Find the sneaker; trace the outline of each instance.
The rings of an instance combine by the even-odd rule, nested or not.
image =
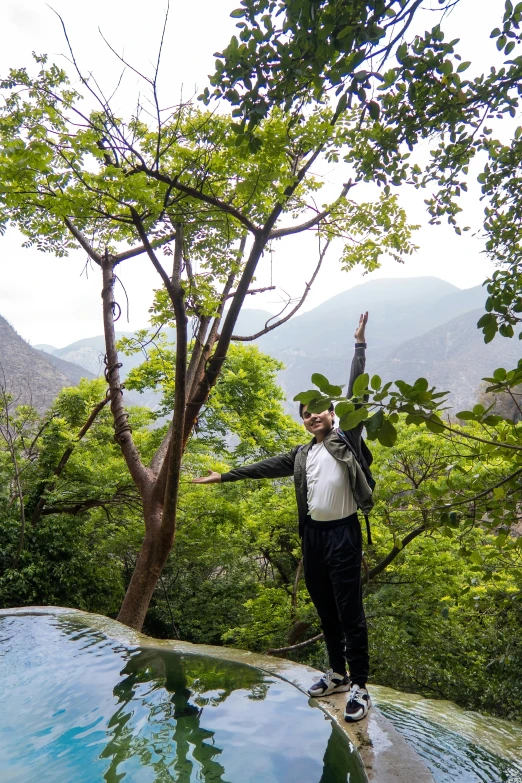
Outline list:
[[[358,721],[366,717],[372,705],[370,697],[366,688],[362,688],[354,683],[350,689],[344,714],[345,721],[352,722]]]
[[[312,697],[326,696],[333,693],[350,691],[351,683],[348,675],[341,675],[336,673],[330,668],[321,678],[314,683],[308,691],[308,694]]]

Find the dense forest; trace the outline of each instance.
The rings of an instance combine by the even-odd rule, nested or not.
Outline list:
[[[341,268],[375,270],[384,254],[400,262],[415,251],[414,229],[400,203],[400,188],[418,188],[434,225],[446,220],[460,235],[460,200],[476,158],[485,212],[483,231],[486,251],[497,267],[486,284],[486,311],[477,323],[486,341],[515,339],[522,319],[520,214],[522,131],[509,125],[519,109],[522,58],[512,51],[521,38],[522,4],[499,3],[499,27],[491,31],[504,65],[468,79],[456,40],[446,41],[441,24],[408,38],[419,1],[364,2],[245,0],[234,13],[239,32],[217,57],[215,73],[199,98],[163,111],[157,88],[158,69],[144,81],[156,111],[121,118],[71,56],[76,88],[65,71],[38,55],[30,68],[15,68],[0,81],[0,229],[15,225],[32,245],[61,257],[81,247],[99,278],[105,338],[105,377],[62,390],[45,414],[23,403],[3,376],[0,403],[0,604],[5,607],[43,603],[72,606],[113,616],[154,636],[274,651],[325,666],[317,619],[304,587],[293,488],[289,480],[232,484],[203,489],[190,482],[207,469],[222,470],[284,451],[303,441],[303,429],[286,413],[275,376],[280,364],[248,343],[289,319],[304,302],[327,252],[337,252]],[[366,547],[364,578],[375,681],[522,720],[522,535],[520,520],[522,360],[515,368],[492,367],[480,402],[470,410],[447,413],[445,392],[423,377],[411,382],[362,374],[351,399],[311,366],[312,389],[296,391],[296,399],[319,413],[333,402],[343,430],[364,423],[374,458],[376,507],[372,513],[373,545]],[[317,264],[298,301],[287,302],[286,313],[253,336],[234,331],[261,258],[276,243],[312,231]],[[149,332],[116,341],[118,266],[137,256],[159,273]],[[126,406],[125,391],[160,390],[163,399],[157,411]],[[318,209],[321,164],[339,169],[339,189]],[[148,356],[121,384],[121,354],[142,351]],[[418,146],[432,145],[429,161],[414,158]],[[174,329],[174,345],[160,339],[164,327]],[[440,17],[453,3],[438,2]]]
[[[483,461],[472,454],[458,426],[448,439],[398,423],[398,437],[393,449],[372,442],[377,503],[372,516],[373,547],[364,547],[368,571],[372,576],[365,588],[371,639],[374,681],[510,717],[522,719],[521,622],[521,534],[517,527],[512,534],[477,522],[467,513],[440,521],[440,505],[486,490],[511,467],[500,458]],[[182,471],[178,528],[174,546],[151,603],[144,630],[154,636],[244,647],[261,652],[295,645],[321,632],[301,575],[301,558],[293,487],[290,479],[218,485],[209,490],[191,484],[191,477],[211,468],[222,470],[284,451],[303,441],[302,428],[282,410],[282,393],[273,380],[279,364],[253,347],[233,347],[224,370],[188,448]],[[0,566],[0,603],[4,606],[50,604],[70,606],[116,616],[139,551],[143,526],[139,497],[128,479],[107,406],[100,407],[106,384],[97,379],[63,391],[43,419],[28,406],[14,406],[4,395],[2,414],[2,546]],[[137,389],[152,385],[162,388],[165,409],[169,410],[173,390],[168,345],[152,351],[148,361],[132,373],[127,384]],[[163,413],[134,407],[129,413],[135,437],[145,458],[153,454],[168,425],[153,421]],[[285,654],[323,668],[326,664],[324,646],[320,640]],[[483,432],[479,424],[468,425],[469,434]],[[20,516],[21,497],[25,514],[25,536]],[[45,486],[45,504],[37,505]]]

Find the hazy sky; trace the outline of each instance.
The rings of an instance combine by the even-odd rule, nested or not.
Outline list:
[[[0,291],[0,312],[31,344],[46,343],[61,347],[81,338],[102,333],[99,271],[84,273],[85,254],[79,251],[64,260],[22,247],[22,238],[11,228],[0,241],[1,284]],[[155,58],[166,5],[162,0],[149,0],[147,4],[133,0],[90,0],[89,5],[55,0],[49,3],[63,16],[78,60],[85,71],[92,70],[109,95],[116,84],[121,70],[99,35],[98,26],[111,43],[138,67],[150,73]],[[471,225],[472,231],[460,238],[447,226],[429,227],[422,192],[402,187],[400,197],[411,222],[423,224],[414,238],[420,250],[401,266],[388,259],[372,277],[438,276],[463,289],[481,283],[492,269],[482,252],[483,241],[472,233],[480,230],[483,207],[479,201],[480,192],[475,182],[461,205],[466,208],[461,223]],[[214,70],[212,53],[226,45],[235,27],[228,14],[239,4],[237,0],[172,0],[160,88],[164,106],[177,102],[182,89],[186,98],[206,85],[206,75]],[[44,0],[4,0],[2,7],[2,46],[0,52],[0,75],[4,75],[9,67],[30,66],[31,52],[47,53],[50,59],[67,68],[66,46],[59,20]],[[499,61],[494,41],[489,39],[490,30],[501,22],[504,0],[462,0],[442,25],[447,37],[462,39],[458,51],[473,64],[468,73],[473,74]],[[273,283],[293,296],[299,295],[316,261],[316,241],[311,233],[299,238],[286,238],[279,242],[274,260]],[[158,287],[158,277],[144,257],[121,264],[119,272],[130,298],[130,320],[119,322],[120,329],[131,330],[145,326],[153,288]],[[338,249],[333,247],[304,309],[312,308],[337,292],[369,280],[357,270],[345,274],[338,269]],[[134,105],[139,86],[135,77],[128,77],[113,106],[123,110]],[[270,292],[260,297],[252,297],[248,305],[277,312],[280,292]],[[435,13],[425,10],[416,25],[421,31],[434,25]],[[267,257],[258,273],[257,286],[269,285],[269,263]],[[327,186],[342,180],[342,171],[338,169],[323,172]]]

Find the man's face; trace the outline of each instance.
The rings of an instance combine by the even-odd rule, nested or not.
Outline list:
[[[326,410],[321,413],[309,413],[307,410],[307,406],[304,405],[302,414],[304,426],[308,432],[317,437],[317,435],[324,437],[331,430],[334,425],[334,412]]]

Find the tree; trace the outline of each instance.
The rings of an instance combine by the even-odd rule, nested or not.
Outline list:
[[[411,232],[395,196],[383,194],[375,203],[358,204],[348,197],[356,182],[346,182],[335,199],[319,211],[312,200],[320,185],[310,169],[321,157],[333,161],[347,131],[339,113],[318,106],[303,123],[291,127],[285,115],[275,110],[259,130],[264,142],[263,153],[253,157],[238,146],[230,119],[182,105],[167,116],[160,111],[156,90],[156,76],[149,82],[158,112],[155,128],[147,125],[139,113],[127,122],[115,117],[106,101],[95,93],[87,79],[83,80],[88,95],[99,100],[99,107],[88,114],[79,110],[80,95],[69,87],[65,73],[37,57],[40,70],[34,78],[24,70],[13,71],[1,84],[6,99],[0,122],[2,142],[2,184],[0,192],[4,220],[18,226],[40,249],[64,255],[79,244],[101,271],[107,378],[116,437],[143,505],[146,537],[118,619],[140,628],[153,591],[173,543],[182,456],[202,408],[221,371],[232,339],[254,339],[234,335],[234,326],[246,296],[256,291],[250,287],[258,262],[271,241],[308,230],[317,231],[321,241],[317,267],[296,306],[261,332],[275,328],[297,311],[307,295],[333,236],[345,240],[344,263],[347,269],[357,262],[374,269],[382,252],[388,251],[398,258],[412,251]],[[145,464],[134,440],[124,406],[114,326],[119,310],[114,291],[117,265],[136,255],[143,255],[154,265],[164,286],[156,301],[156,318],[176,325],[176,363],[172,425],[149,465]],[[172,271],[167,274],[157,254],[160,247],[172,261]],[[126,241],[132,249],[117,250]],[[189,342],[189,324],[194,340]]]
[[[35,455],[35,445],[42,431],[38,426],[38,413],[28,404],[20,405],[18,401],[8,389],[7,380],[3,368],[0,367],[0,438],[5,446],[8,467],[7,471],[7,480],[3,483],[8,489],[8,507],[11,507],[14,502],[18,503],[20,526],[18,542],[12,565],[17,566],[24,545],[26,524],[26,516],[22,484],[24,471],[29,467]],[[3,470],[7,466],[2,465]]]

